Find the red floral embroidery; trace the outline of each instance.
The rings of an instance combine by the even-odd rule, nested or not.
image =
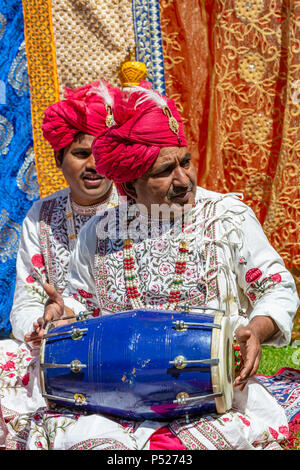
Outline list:
[[[77,292],[84,298],[91,298],[94,296],[90,293],[89,293],[82,289],[77,289]]]
[[[28,384],[29,380],[29,373],[28,373],[24,375],[21,379],[23,386],[26,386]]]
[[[34,283],[35,281],[35,279],[30,275],[26,278],[26,282],[29,283]]]
[[[272,280],[277,283],[280,283],[282,279],[280,274],[278,273],[274,274],[271,277]]]
[[[239,415],[239,417],[243,423],[247,426],[250,426],[250,421],[245,418],[244,417]]]
[[[257,281],[262,275],[262,271],[258,268],[253,268],[249,270],[248,270],[245,276],[245,279],[247,283],[252,283],[250,282]]]
[[[248,294],[248,298],[249,297],[251,301],[255,301],[256,297],[254,294]]]
[[[289,435],[289,431],[288,427],[284,426],[282,426],[278,428],[279,432],[285,436],[286,437],[290,436]]]
[[[252,302],[256,301],[266,293],[270,289],[277,285],[276,284],[280,283],[282,279],[280,273],[275,273],[271,275],[265,277],[261,280],[258,280],[262,275],[261,271],[257,268],[253,268],[247,272],[245,277],[246,281],[250,284],[249,288],[247,290],[247,294],[249,298]]]
[[[3,364],[0,365],[0,367],[2,370],[9,371],[12,369],[15,369],[15,363],[12,361],[8,361],[7,363]]]
[[[6,352],[6,355],[13,358],[16,358],[18,356],[14,353],[10,352]]]
[[[274,439],[277,439],[279,435],[277,431],[270,427],[269,428],[270,433]]]
[[[32,258],[31,260],[34,267],[41,268],[45,266],[44,258],[43,255],[39,254],[35,254]]]
[[[98,317],[100,313],[100,309],[98,308],[97,308],[93,310],[92,316],[94,317]]]

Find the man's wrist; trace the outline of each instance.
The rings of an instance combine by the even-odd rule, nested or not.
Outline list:
[[[257,338],[260,343],[261,344],[266,341],[270,339],[279,329],[277,325],[274,320],[270,317],[261,315],[255,317],[250,321],[248,326],[251,331]]]

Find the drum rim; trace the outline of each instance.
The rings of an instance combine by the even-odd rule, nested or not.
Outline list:
[[[48,407],[51,407],[51,403],[44,395],[48,394],[47,393],[45,385],[44,368],[41,366],[44,364],[45,348],[47,340],[47,337],[43,337],[41,341],[40,352],[40,380],[41,389],[42,395]],[[44,336],[47,335],[47,334],[52,326],[52,322],[48,322],[45,328],[45,331]]]
[[[211,366],[211,376],[213,391],[215,393],[222,393],[222,396],[215,398],[217,413],[223,414],[230,409],[232,405],[233,393],[233,340],[228,317],[222,313],[216,313],[214,321],[215,324],[221,325],[221,328],[213,328],[211,343],[211,357],[217,357],[219,360],[218,366]],[[227,353],[230,354],[230,349],[232,349],[232,356],[229,360],[229,369],[227,366]],[[227,351],[227,340],[225,345],[223,339],[226,333],[227,334],[226,338],[229,342],[229,351]],[[230,381],[227,379],[230,374]]]

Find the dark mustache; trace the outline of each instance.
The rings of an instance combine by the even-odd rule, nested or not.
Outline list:
[[[81,177],[82,178],[87,178],[92,177],[92,179],[103,179],[104,177],[96,172],[96,171],[91,169],[90,171],[86,172],[82,172]]]
[[[191,183],[187,186],[170,189],[167,194],[168,199],[172,199],[178,197],[178,195],[184,195],[186,192],[194,190],[193,189],[195,184]]]

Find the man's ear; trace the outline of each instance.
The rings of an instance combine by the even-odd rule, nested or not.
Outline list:
[[[61,169],[62,165],[63,155],[64,150],[62,149],[60,150],[55,150],[54,152],[54,156],[57,168]]]
[[[122,187],[124,192],[125,192],[126,196],[127,196],[132,199],[136,200],[137,196],[137,194],[135,188],[135,180],[133,181],[122,183]]]

